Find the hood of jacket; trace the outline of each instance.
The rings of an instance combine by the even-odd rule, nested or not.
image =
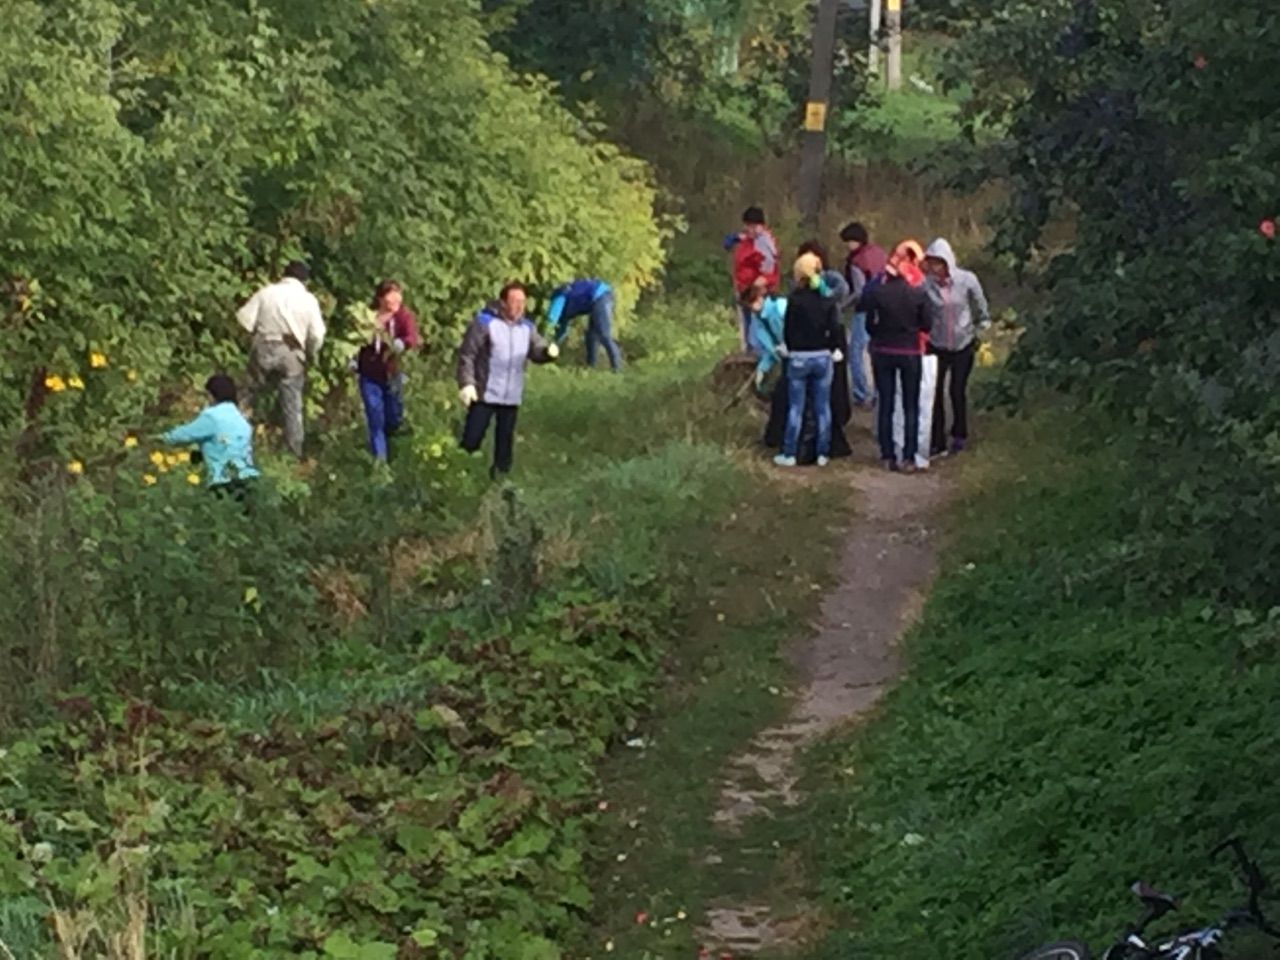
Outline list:
[[[948,267],[949,277],[947,282],[941,284],[932,275],[928,276],[926,285],[931,317],[931,342],[935,348],[950,351],[960,351],[973,343],[978,333],[989,325],[991,319],[988,302],[978,277],[973,273],[958,266],[953,249],[945,239],[938,239],[930,243],[925,256],[942,260]]]
[[[954,277],[958,269],[956,256],[950,243],[945,238],[937,238],[929,245],[925,252],[925,257],[939,259],[947,264],[949,274]]]

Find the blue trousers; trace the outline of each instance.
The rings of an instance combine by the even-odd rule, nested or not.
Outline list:
[[[396,378],[384,385],[361,376],[359,383],[360,392],[365,412],[370,453],[377,459],[385,461],[388,457],[388,434],[395,431],[403,421],[403,402],[400,383]]]
[[[854,315],[850,328],[849,351],[850,380],[852,397],[855,404],[863,405],[871,401],[875,395],[874,387],[868,381],[866,365],[866,355],[869,345],[866,314],[859,312]]]
[[[602,346],[607,354],[611,367],[615,372],[621,369],[622,361],[620,349],[612,334],[613,319],[615,306],[612,292],[602,296],[593,303],[586,333],[586,359],[588,366],[595,367],[598,348]]]
[[[788,413],[782,453],[790,458],[796,456],[807,403],[815,412],[817,433],[816,442],[816,456],[829,457],[831,446],[832,422],[830,395],[834,372],[834,367],[830,353],[818,353],[793,355],[787,359]]]

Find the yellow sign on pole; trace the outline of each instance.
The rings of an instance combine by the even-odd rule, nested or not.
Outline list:
[[[886,0],[887,6],[887,10],[890,12],[901,12],[902,0]]]
[[[804,129],[810,132],[822,132],[825,128],[825,124],[827,112],[827,104],[822,102],[810,101],[806,106]]]

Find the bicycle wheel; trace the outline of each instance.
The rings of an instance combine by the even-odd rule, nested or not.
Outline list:
[[[1089,948],[1085,944],[1075,941],[1063,941],[1045,945],[1023,956],[1020,960],[1090,960]]]

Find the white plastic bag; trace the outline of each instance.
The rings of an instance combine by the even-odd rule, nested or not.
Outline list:
[[[919,402],[918,446],[915,461],[917,468],[928,469],[931,440],[932,414],[937,383],[938,365],[937,356],[925,355],[922,359],[922,371]],[[902,459],[904,443],[904,414],[901,388],[895,392],[895,406],[893,418],[893,433],[896,458]]]

